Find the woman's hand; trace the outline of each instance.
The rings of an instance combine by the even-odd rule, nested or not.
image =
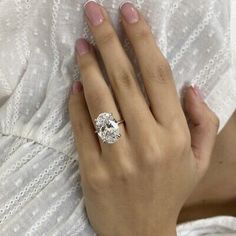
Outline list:
[[[91,224],[99,236],[163,236],[176,235],[175,231],[178,215],[184,203],[206,171],[209,164],[211,152],[214,144],[219,125],[219,120],[202,99],[197,88],[190,87],[186,89],[184,100],[184,112],[179,100],[169,64],[158,48],[149,27],[146,23],[143,16],[129,3],[124,4],[121,9],[123,26],[133,47],[137,57],[142,74],[146,91],[150,101],[149,107],[135,78],[134,70],[110,22],[108,14],[102,6],[97,5],[93,0],[86,4],[86,14],[89,25],[104,63],[108,77],[111,83],[112,91],[108,88],[96,59],[94,48],[83,39],[78,40],[76,57],[79,64],[83,85],[76,81],[69,102],[69,111],[79,156],[82,189],[84,194],[87,213]],[[121,137],[116,143],[112,144],[103,143],[94,132],[94,119],[102,112],[112,112],[116,119],[124,119],[125,123],[119,125]]]

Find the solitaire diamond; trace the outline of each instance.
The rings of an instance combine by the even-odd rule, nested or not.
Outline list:
[[[117,141],[121,136],[119,132],[119,125],[112,115],[112,113],[101,113],[95,120],[96,129],[99,136],[102,140],[104,142],[111,144]]]

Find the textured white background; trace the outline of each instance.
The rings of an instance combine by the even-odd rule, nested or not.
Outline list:
[[[93,41],[83,18],[82,5],[85,1],[77,0],[0,0],[0,162],[0,235],[64,235],[94,235],[86,217],[79,179],[79,164],[68,116],[67,101],[72,80],[78,78],[79,74],[74,65],[74,43],[77,38],[83,36]],[[150,24],[158,44],[172,66],[177,89],[180,96],[182,87],[186,83],[196,83],[204,93],[206,102],[219,117],[221,130],[235,109],[236,99],[235,68],[232,63],[233,59],[233,25],[230,19],[230,0],[165,0],[133,0],[135,4],[143,13]],[[100,0],[101,4],[105,5],[110,13],[124,45],[134,64],[136,63],[133,53],[118,24],[118,8],[121,0]],[[210,230],[215,233],[220,232],[217,227],[210,227],[218,221],[208,219],[196,224],[188,224],[193,235],[204,235],[204,225],[209,225]],[[223,217],[223,226],[219,225],[220,230],[228,231],[236,223],[235,219]],[[138,68],[136,67],[137,77],[142,85]],[[179,233],[186,233],[185,228],[181,227]],[[199,226],[202,230],[198,231]]]

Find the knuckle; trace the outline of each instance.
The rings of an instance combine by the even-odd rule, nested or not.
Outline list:
[[[151,68],[149,67],[145,69],[145,73],[147,77],[147,81],[148,80],[152,83],[165,84],[169,83],[171,78],[171,70],[169,65],[168,62],[167,62],[162,59],[163,61],[159,63]]]
[[[128,183],[133,180],[134,176],[135,178],[136,173],[135,168],[134,170],[133,166],[125,164],[125,165],[123,164],[119,170],[115,172],[115,177],[118,181],[119,182],[124,183]]]
[[[215,113],[212,112],[210,118],[210,122],[213,127],[217,130],[218,130],[220,125],[220,121],[218,117]]]
[[[89,99],[89,103],[92,107],[96,107],[98,108],[103,106],[104,104],[104,98],[107,97],[107,93],[106,93],[103,91],[95,90],[97,91],[95,91],[91,89],[92,90],[88,90],[87,95]]]
[[[104,32],[99,33],[101,34],[97,34],[97,38],[96,40],[98,44],[98,45],[102,47],[107,45],[108,44],[113,43],[116,39],[117,41],[117,36],[115,32],[110,27]]]
[[[119,89],[120,88],[124,89],[122,88],[130,89],[134,87],[134,83],[135,83],[131,70],[130,71],[127,67],[126,69],[114,70],[111,73],[110,78],[114,87]]]
[[[79,66],[80,70],[85,74],[82,75],[86,75],[87,72],[90,71],[90,70],[92,67],[94,63],[93,62],[92,58],[89,56],[88,55],[85,59],[85,57],[79,61]]]
[[[159,147],[157,146],[157,142],[147,142],[145,146],[145,150],[142,152],[141,153],[141,159],[143,163],[141,164],[149,168],[156,168],[156,167],[160,161],[160,160],[162,157],[161,151]]]
[[[86,186],[90,191],[98,193],[102,191],[104,189],[109,185],[109,178],[105,175],[100,172],[94,171],[89,172],[91,173],[87,173],[84,179],[86,181],[84,181]]]
[[[150,28],[148,27],[142,27],[142,28],[136,31],[134,36],[136,39],[137,40],[142,41],[142,42],[150,39],[151,37],[151,33],[152,35]]]

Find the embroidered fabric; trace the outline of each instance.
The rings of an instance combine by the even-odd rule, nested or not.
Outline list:
[[[74,44],[77,38],[84,37],[90,41],[94,42],[83,17],[82,6],[85,0],[68,1],[64,0],[1,0],[0,5],[0,160],[0,235],[10,235],[90,236],[95,234],[86,216],[80,182],[78,157],[69,120],[67,104],[71,84],[73,79],[79,79],[79,70],[74,64]],[[234,2],[229,0],[200,0],[196,1],[182,0],[132,0],[142,12],[151,26],[159,46],[171,65],[178,92],[181,100],[181,90],[184,84],[194,82],[199,86],[205,96],[205,100],[211,108],[220,118],[220,132],[236,108],[235,55],[235,31],[231,18],[235,17],[231,12]],[[140,72],[132,50],[119,24],[118,8],[122,0],[100,0],[101,4],[105,5],[122,40],[124,47],[135,66],[138,80],[143,89]],[[187,229],[195,235],[203,235],[202,231],[195,231],[196,227],[202,229],[207,225],[213,229],[215,224],[219,225],[220,232],[235,232],[236,219],[232,218],[222,217],[222,224],[218,224],[219,220],[209,219],[203,220],[198,224],[189,223],[186,227],[178,227],[178,233],[182,236]],[[230,226],[226,226],[229,222],[235,222]]]
[[[219,217],[214,217],[206,219],[198,220],[189,222],[178,226],[177,229],[177,235],[180,236],[231,236],[235,236],[236,234],[236,228],[235,217],[225,216],[217,216]]]

